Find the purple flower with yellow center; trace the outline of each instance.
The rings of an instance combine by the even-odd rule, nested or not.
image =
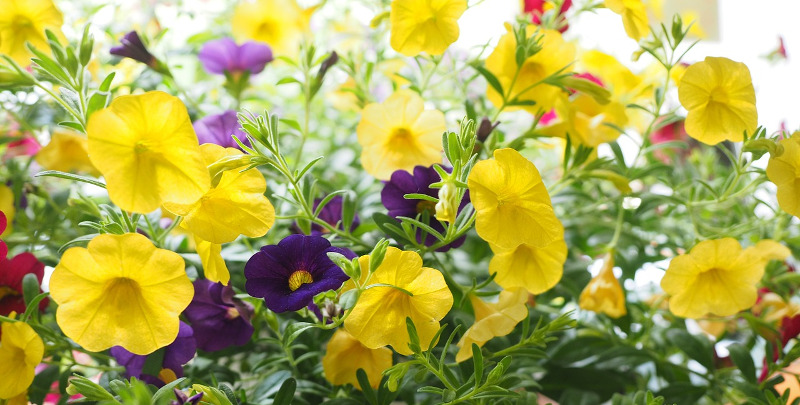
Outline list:
[[[231,346],[240,346],[249,342],[254,330],[250,321],[253,314],[253,306],[234,297],[234,290],[229,286],[224,286],[220,283],[214,283],[205,279],[198,279],[193,282],[195,293],[194,298],[184,312],[184,316],[191,323],[198,348],[207,351],[219,351]]]
[[[233,136],[236,136],[244,145],[249,147],[250,143],[245,133],[241,130],[236,111],[228,110],[220,114],[210,115],[194,122],[193,126],[200,144],[210,143],[226,147],[239,148],[239,145],[234,141]]]
[[[405,199],[405,194],[424,194],[438,199],[439,189],[431,188],[431,184],[441,181],[441,178],[433,167],[415,166],[413,174],[403,170],[393,172],[389,181],[385,183],[381,195],[382,204],[387,208],[389,216],[415,218],[419,214],[428,213],[428,225],[438,232],[444,233],[444,225],[439,221],[435,219],[435,202],[418,199]],[[442,252],[462,245],[466,237],[465,235],[450,243],[436,250]],[[427,234],[424,241],[425,246],[433,246],[438,240],[434,235]],[[466,192],[459,206],[459,212],[469,201],[469,193]],[[417,242],[422,243],[422,229],[417,230]],[[452,169],[444,168],[448,172]]]
[[[160,350],[164,350],[164,354],[161,369],[156,376],[144,374],[143,371],[148,355],[135,355],[120,346],[115,346],[110,349],[110,355],[116,359],[118,364],[125,367],[125,378],[135,377],[146,382],[160,387],[183,376],[183,366],[195,356],[196,346],[193,329],[187,324],[180,321],[179,332],[174,342]]]
[[[315,295],[325,291],[337,289],[349,278],[340,268],[328,258],[327,253],[332,252],[341,254],[351,260],[357,256],[348,249],[333,247],[327,239],[319,236],[290,235],[275,245],[264,246],[245,264],[246,292],[254,297],[264,298],[267,308],[278,313],[299,310],[309,305]]]
[[[237,45],[233,39],[227,38],[223,38],[205,43],[198,55],[199,58],[205,70],[213,74],[225,74],[226,71],[232,75],[238,75],[248,70],[252,76],[264,70],[266,64],[273,60],[273,56],[270,47],[265,44],[251,41],[246,42],[241,45]]]

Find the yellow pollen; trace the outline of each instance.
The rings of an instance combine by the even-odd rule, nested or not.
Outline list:
[[[229,319],[234,319],[240,316],[240,314],[238,310],[234,307],[229,307],[227,311],[226,318]]]
[[[170,383],[178,379],[174,371],[170,369],[166,368],[163,369],[161,369],[158,375],[158,378],[165,383]]]
[[[5,286],[0,286],[0,300],[1,300],[7,296],[18,296],[19,294],[17,291],[9,287]]]
[[[289,287],[291,291],[295,291],[300,288],[303,284],[312,283],[313,279],[310,273],[304,270],[298,270],[290,275],[288,283],[289,283]]]

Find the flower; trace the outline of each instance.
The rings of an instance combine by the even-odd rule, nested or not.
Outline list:
[[[44,353],[44,343],[37,333],[27,324],[23,322],[3,322],[0,326],[0,361],[0,387],[0,399],[9,399],[25,392],[33,381],[35,374],[35,367],[42,361]]]
[[[7,225],[7,218],[5,214],[0,210],[0,236],[5,232]],[[8,248],[4,241],[0,240],[0,260],[5,260],[7,256],[8,252]]]
[[[686,132],[684,120],[678,120],[667,123],[665,126],[662,121],[657,122],[656,129],[651,132],[650,139],[653,145],[669,142],[680,142],[684,143],[690,147],[695,147],[699,144],[690,138]],[[657,159],[666,164],[668,164],[673,161],[673,157],[676,157],[678,161],[683,161],[690,154],[690,149],[684,148],[673,147],[669,148],[660,148],[652,152]]]
[[[102,234],[89,241],[88,248],[74,247],[67,250],[54,270],[50,282],[51,298],[59,304],[56,314],[57,323],[65,334],[87,350],[100,351],[118,345],[135,354],[146,355],[173,342],[179,331],[179,315],[190,303],[193,292],[191,283],[184,270],[184,259],[172,251],[156,248],[144,235],[129,233],[124,235]]]
[[[433,55],[441,55],[459,36],[458,20],[467,8],[467,0],[393,0],[391,4],[390,19],[391,29],[390,44],[394,50],[406,56],[415,56],[423,52]]]
[[[541,0],[523,0],[523,12],[531,14],[532,18],[531,23],[541,26],[543,13],[553,9],[553,4],[551,1]],[[556,14],[557,17],[556,22],[559,16],[562,20],[564,14],[569,10],[572,5],[572,0],[564,0]],[[559,32],[563,33],[570,27],[564,22],[562,27],[559,28]]]
[[[20,313],[24,313],[27,307],[23,296],[23,278],[28,274],[34,274],[38,280],[40,286],[43,279],[44,273],[44,264],[37,259],[33,254],[26,252],[17,255],[11,259],[6,259],[5,253],[0,258],[0,315],[7,316],[13,312]],[[43,299],[39,304],[39,308],[43,311],[49,304],[49,299]]]
[[[346,330],[368,348],[375,349],[388,345],[403,356],[413,353],[408,346],[410,340],[406,324],[406,318],[410,318],[414,324],[418,333],[422,350],[427,350],[430,343],[440,326],[439,322],[449,311],[453,303],[453,297],[440,271],[432,268],[422,267],[422,258],[415,252],[403,251],[394,247],[388,247],[382,262],[370,277],[370,284],[386,284],[400,288],[413,295],[389,286],[377,286],[363,291],[344,324]],[[362,272],[362,283],[369,274],[369,255],[359,257],[359,261]]]
[[[254,330],[250,320],[253,315],[253,306],[234,297],[234,290],[228,286],[202,279],[198,279],[193,282],[195,293],[194,298],[184,312],[184,316],[191,324],[194,330],[194,335],[198,348],[207,351],[219,351],[231,346],[240,346],[249,342]]]
[[[265,246],[248,260],[245,266],[246,288],[247,293],[254,297],[264,298],[267,307],[274,312],[296,311],[309,305],[313,297],[321,292],[338,289],[348,278],[341,269],[328,258],[327,253],[332,252],[341,254],[351,260],[357,256],[348,249],[333,247],[327,239],[319,236],[289,235],[276,245]]]
[[[558,87],[547,84],[541,83],[545,78],[558,72],[567,73],[573,70],[571,66],[575,58],[575,49],[573,44],[566,42],[558,31],[542,29],[530,24],[526,28],[526,36],[530,37],[537,33],[542,36],[540,51],[526,59],[521,67],[517,66],[516,57],[517,42],[511,26],[506,25],[508,32],[501,37],[496,47],[486,59],[486,68],[497,78],[508,98],[504,100],[503,95],[497,92],[491,85],[487,85],[487,98],[498,108],[505,107],[506,112],[521,108],[534,114],[540,111],[548,111],[553,108],[558,98],[562,97],[566,94]],[[505,105],[514,100],[523,101],[533,101],[535,105],[519,107]]]
[[[528,311],[525,305],[528,298],[527,292],[521,288],[515,288],[501,291],[497,303],[486,303],[472,293],[469,297],[475,316],[475,322],[464,334],[462,338],[458,343],[459,350],[456,356],[456,362],[462,362],[472,357],[472,342],[481,347],[492,338],[507,335],[513,331],[517,324],[528,316]]]
[[[210,143],[222,146],[228,148],[235,148],[239,149],[239,145],[233,139],[234,136],[240,140],[245,146],[251,146],[250,142],[245,133],[241,130],[236,112],[232,110],[228,110],[220,114],[210,115],[196,121],[193,126],[200,144]]]
[[[494,160],[484,160],[476,163],[468,178],[470,196],[476,211],[476,231],[481,238],[503,249],[510,249],[522,244],[541,247],[563,239],[563,227],[554,213],[549,196],[535,165],[525,158],[518,151],[508,148],[494,150]]]
[[[800,216],[800,182],[800,141],[800,132],[795,132],[791,137],[780,140],[779,143],[783,148],[783,153],[779,156],[771,155],[766,170],[767,177],[777,186],[777,199],[780,207],[786,212],[795,216]]]
[[[266,190],[266,182],[262,174],[256,169],[243,170],[248,164],[244,165],[226,170],[222,174],[217,185],[211,188],[199,198],[186,204],[174,202],[165,202],[164,207],[174,214],[184,216],[180,226],[202,239],[209,242],[219,244],[234,241],[240,234],[250,237],[260,237],[267,233],[274,223],[274,208],[264,194]],[[213,144],[204,144],[199,147],[205,165],[210,165],[224,157],[241,155],[241,151],[233,148],[226,148]]]
[[[706,57],[704,61],[696,63],[687,68],[680,81],[679,90],[679,99],[682,106],[688,110],[685,124],[688,135],[701,142],[711,145],[727,140],[738,142],[742,141],[744,131],[753,134],[757,126],[758,118],[755,102],[755,93],[749,70],[745,64],[721,57]]]
[[[341,195],[336,195],[322,208],[317,216],[317,218],[322,220],[331,225],[343,230],[344,226],[342,222],[343,218],[343,206],[344,200]],[[315,236],[320,236],[328,233],[328,230],[315,223],[312,223],[310,235]],[[350,232],[354,231],[360,224],[360,217],[355,213],[349,231]],[[316,212],[322,199],[315,199],[313,206],[313,210]],[[296,225],[297,232],[301,232]]]
[[[49,143],[36,154],[36,162],[46,169],[67,172],[85,173],[97,176],[99,173],[90,160],[88,153],[88,140],[86,136],[76,133],[58,130],[53,133]]]
[[[213,282],[218,282],[227,285],[230,279],[230,273],[224,260],[221,255],[221,245],[209,242],[193,235],[193,239],[195,243],[195,248],[200,258],[203,269],[204,275],[207,279]]]
[[[362,146],[361,162],[366,172],[381,180],[388,180],[395,170],[411,170],[418,165],[428,166],[442,161],[442,149],[441,136],[446,130],[444,114],[437,110],[424,110],[424,101],[420,96],[410,90],[398,90],[382,103],[373,103],[366,105],[357,128],[358,143]]]
[[[304,10],[300,8],[295,0],[256,0],[240,2],[235,8],[232,20],[233,34],[239,41],[249,39],[266,43],[279,54],[295,55],[304,36],[309,30],[309,20],[314,8]]]
[[[647,36],[649,29],[649,24],[646,9],[642,0],[605,0],[605,6],[612,11],[622,17],[623,24],[627,35],[634,40],[638,41]]]
[[[24,156],[27,157],[36,155],[41,150],[41,146],[34,136],[27,133],[15,138],[15,140],[8,143],[5,152],[2,157],[5,160],[16,157]]]
[[[580,308],[598,313],[603,313],[613,318],[619,318],[627,314],[627,310],[625,304],[625,293],[613,272],[614,262],[612,254],[607,254],[604,260],[604,265],[598,274],[592,278],[581,293],[579,299],[579,304]]]
[[[561,279],[565,262],[567,257],[567,245],[562,238],[541,247],[525,244],[509,249],[503,249],[489,244],[495,254],[489,265],[489,274],[496,274],[494,281],[506,290],[518,287],[522,287],[532,294],[540,294],[555,286]]]
[[[392,353],[390,349],[383,347],[372,349],[368,348],[343,329],[338,329],[327,344],[326,352],[322,359],[322,365],[325,377],[331,384],[337,385],[351,384],[360,390],[360,385],[357,379],[356,374],[358,369],[364,369],[371,387],[377,389],[382,377],[382,372],[392,366]]]
[[[5,54],[11,57],[14,61],[22,66],[27,66],[31,63],[30,59],[33,55],[26,49],[26,42],[41,50],[49,49],[45,33],[45,29],[56,31],[60,36],[60,28],[63,23],[63,16],[51,0],[0,0],[0,10],[4,10],[0,14],[0,54]]]
[[[152,91],[139,95],[121,96],[113,100],[108,108],[97,111],[90,117],[87,128],[89,143],[89,154],[91,161],[107,180],[107,187],[110,199],[123,210],[140,213],[149,213],[165,203],[191,204],[198,200],[211,186],[207,167],[203,164],[196,137],[186,109],[180,99],[159,91]]]
[[[442,233],[445,227],[439,220],[435,219],[435,203],[426,200],[406,199],[404,194],[423,194],[438,198],[438,189],[430,188],[431,184],[442,181],[440,177],[433,167],[415,166],[412,174],[404,170],[398,170],[392,173],[390,181],[385,183],[381,193],[381,202],[388,211],[388,215],[395,218],[402,217],[416,218],[418,214],[428,214],[428,223],[435,231]],[[443,252],[453,248],[457,248],[462,245],[466,237],[466,235],[443,247],[436,250]],[[424,241],[425,246],[433,246],[438,240],[434,235],[426,234]],[[467,192],[462,200],[459,208],[463,208],[469,201],[469,196]],[[422,244],[422,229],[417,229],[417,242]],[[452,169],[444,169],[448,172]]]
[[[269,46],[262,43],[248,41],[238,46],[233,39],[227,38],[220,39],[211,41],[205,43],[199,53],[198,56],[205,70],[213,74],[225,74],[225,72],[236,75],[246,71],[253,75],[260,73],[269,62],[273,60],[272,52]]]
[[[117,56],[129,58],[145,64],[151,68],[161,73],[165,73],[168,71],[157,58],[150,53],[144,44],[136,31],[130,31],[123,36],[120,40],[121,45],[111,48],[110,53]]]
[[[678,316],[688,318],[699,318],[711,314],[718,316],[728,316],[749,308],[755,304],[757,297],[756,283],[761,279],[768,261],[786,259],[791,253],[787,248],[772,240],[762,240],[753,246],[743,249],[737,240],[730,238],[713,240],[705,240],[693,247],[690,252],[673,258],[661,282],[661,286],[670,297],[669,308],[672,313]]]
[[[148,355],[135,355],[119,345],[112,347],[109,354],[115,358],[118,364],[125,367],[125,377],[129,379],[134,377],[160,387],[184,375],[182,366],[190,361],[196,355],[196,346],[193,328],[180,321],[178,334],[174,341],[164,348],[163,359],[160,370],[157,376],[142,374]]]
[[[5,218],[2,229],[0,229],[0,237],[4,237],[11,233],[12,229],[12,225],[16,210],[14,202],[14,193],[9,187],[3,184],[0,184],[0,212],[3,212]]]

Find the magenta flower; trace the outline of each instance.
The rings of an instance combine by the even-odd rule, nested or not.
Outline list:
[[[207,42],[202,48],[198,55],[205,70],[213,74],[223,74],[227,71],[231,74],[237,74],[245,71],[249,71],[251,75],[259,73],[263,70],[266,64],[273,60],[272,52],[269,46],[262,43],[248,41],[241,45],[237,45],[233,39],[227,38],[224,38]]]
[[[196,350],[196,346],[192,328],[188,325],[181,322],[176,340],[172,343],[164,348],[164,356],[161,368],[170,370],[178,377],[183,377],[183,366],[187,363],[195,356]],[[143,374],[143,370],[147,356],[133,354],[120,346],[115,346],[110,349],[110,355],[116,359],[118,364],[125,367],[125,378],[135,377],[149,383],[160,387],[166,384],[157,376]]]
[[[194,281],[195,296],[184,312],[184,316],[191,324],[194,331],[194,337],[198,348],[207,351],[219,351],[231,346],[240,346],[249,342],[254,330],[250,321],[253,315],[253,306],[234,297],[234,291],[230,286],[226,286],[203,279],[198,279]]]
[[[333,247],[327,239],[319,236],[289,235],[276,245],[265,246],[248,260],[245,266],[246,288],[247,293],[254,297],[264,298],[267,308],[278,313],[299,310],[309,305],[315,295],[325,291],[338,289],[349,277],[327,257],[327,252],[333,252],[341,254],[351,260],[357,256],[348,249]]]
[[[7,316],[12,312],[23,313],[27,310],[23,295],[23,288],[22,283],[25,276],[30,273],[34,274],[38,280],[40,285],[44,275],[44,264],[37,259],[34,255],[28,252],[21,253],[10,259],[6,259],[7,248],[4,242],[0,241],[0,249],[3,254],[0,258],[0,315]],[[42,312],[49,303],[49,299],[45,298],[39,303],[39,308]],[[5,216],[3,215],[1,225],[5,224]],[[5,226],[0,226],[0,234],[5,227]]]
[[[193,126],[198,138],[199,144],[211,143],[226,147],[239,148],[238,144],[234,141],[232,135],[236,136],[246,147],[251,145],[245,134],[240,128],[236,111],[228,110],[221,114],[210,115],[194,122]]]

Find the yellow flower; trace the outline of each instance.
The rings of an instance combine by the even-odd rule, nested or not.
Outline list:
[[[398,90],[382,103],[373,103],[366,106],[357,128],[358,142],[362,146],[361,161],[365,171],[380,180],[389,180],[393,172],[397,170],[412,171],[415,165],[429,166],[442,161],[442,135],[446,128],[443,113],[437,110],[424,110],[424,100],[411,90]]]
[[[27,324],[23,322],[5,322],[0,325],[1,332],[0,341],[0,399],[10,399],[26,392],[33,381],[35,373],[35,368],[42,360],[44,352],[44,345],[42,340],[36,332]]]
[[[497,77],[508,97],[506,101],[511,101],[515,99],[522,101],[534,101],[536,105],[521,107],[528,111],[535,114],[540,111],[548,111],[554,107],[556,100],[566,95],[560,88],[539,82],[560,70],[567,72],[572,70],[570,64],[575,60],[575,49],[573,44],[566,42],[558,31],[543,29],[539,29],[531,24],[526,27],[526,35],[530,37],[537,33],[542,34],[542,50],[525,60],[518,74],[516,60],[516,41],[511,25],[505,25],[509,32],[502,36],[496,47],[486,60],[486,68]],[[487,97],[498,108],[503,107],[503,96],[490,86],[487,86]],[[505,111],[511,111],[520,107],[506,107]]]
[[[615,13],[621,15],[626,34],[631,38],[638,41],[648,35],[649,27],[647,12],[642,0],[605,0],[605,6]]]
[[[315,8],[302,9],[295,0],[256,0],[240,2],[235,8],[232,20],[233,34],[238,41],[253,40],[266,43],[278,54],[284,54],[290,56],[296,55],[304,37],[309,30],[310,17]]]
[[[57,130],[52,135],[49,143],[37,153],[36,160],[42,167],[48,170],[55,170],[65,172],[73,172],[86,173],[95,176],[100,174],[92,164],[88,155],[88,141],[87,137],[81,134],[70,132]]]
[[[412,296],[392,287],[374,287],[366,290],[362,293],[344,325],[346,330],[368,348],[376,349],[390,344],[400,354],[409,355],[413,352],[408,348],[409,339],[406,324],[406,317],[411,318],[417,330],[422,350],[427,350],[429,343],[440,327],[439,321],[448,313],[453,303],[453,297],[440,272],[432,268],[422,267],[422,258],[416,253],[389,247],[381,264],[370,277],[370,284],[386,284],[398,287],[413,294]],[[359,258],[363,278],[366,279],[369,269],[369,254]]]
[[[714,240],[705,240],[693,247],[690,252],[673,258],[661,282],[661,286],[670,297],[669,306],[671,313],[686,318],[699,318],[711,314],[718,316],[728,316],[749,308],[755,304],[757,297],[756,285],[763,275],[766,264],[771,260],[783,260],[790,255],[789,249],[772,240],[764,240],[743,250],[739,242],[731,238],[725,238]]]
[[[526,305],[528,294],[523,288],[516,288],[502,291],[496,303],[487,303],[474,295],[469,296],[475,315],[475,322],[464,334],[458,344],[459,350],[456,356],[456,361],[461,362],[472,357],[472,342],[480,347],[493,338],[507,335],[513,331],[517,324],[528,316],[528,311]]]
[[[442,55],[448,47],[459,38],[458,20],[467,8],[467,0],[393,0],[391,4],[390,20],[391,26],[391,35],[390,42],[393,49],[407,56],[415,56],[423,52],[433,55]]]
[[[679,91],[679,98],[681,105],[689,111],[684,125],[688,134],[699,141],[711,145],[727,140],[738,142],[743,141],[743,132],[753,133],[758,125],[755,94],[749,70],[745,64],[721,57],[706,57],[704,61],[696,63],[687,68],[680,80]]]
[[[338,328],[328,343],[325,355],[322,359],[322,365],[325,377],[333,385],[351,384],[358,389],[361,389],[356,376],[358,368],[364,369],[372,388],[378,388],[382,377],[382,372],[392,366],[392,353],[390,349],[383,347],[375,349],[371,349],[365,346],[346,331]]]
[[[569,134],[573,142],[596,148],[600,144],[612,141],[618,138],[620,134],[618,130],[606,124],[612,124],[623,129],[628,123],[625,104],[616,101],[612,101],[604,105],[599,103],[592,97],[584,93],[578,93],[573,100],[558,100],[555,108],[560,120],[548,127],[542,129],[542,133],[551,136],[556,136],[564,138]]]
[[[613,256],[609,253],[605,258],[605,263],[598,275],[591,279],[580,295],[579,300],[579,304],[580,308],[598,313],[603,313],[613,318],[618,318],[623,316],[627,313],[625,305],[625,293],[613,272],[614,265]]]
[[[563,273],[563,267],[567,257],[567,245],[563,239],[559,239],[544,246],[538,247],[527,244],[521,244],[515,248],[505,249],[490,245],[495,254],[489,265],[489,274],[496,273],[495,282],[506,290],[517,287],[522,287],[532,294],[540,294],[555,286],[561,278]]]
[[[221,245],[209,242],[193,235],[193,239],[195,243],[196,249],[201,261],[205,278],[213,282],[218,282],[224,285],[228,285],[230,278],[230,273],[224,260],[221,255]]]
[[[9,56],[17,63],[24,67],[30,64],[30,58],[33,57],[24,44],[29,41],[34,47],[47,53],[48,46],[45,34],[45,29],[49,29],[61,35],[60,28],[63,23],[63,16],[51,0],[0,0],[0,50],[0,54],[5,54]]]
[[[800,216],[800,132],[796,132],[789,138],[785,138],[780,141],[780,144],[783,148],[783,153],[779,156],[771,155],[766,170],[767,177],[777,186],[777,199],[780,207],[789,214],[796,216]]]
[[[0,184],[0,210],[5,214],[7,221],[7,226],[5,230],[0,235],[2,237],[9,235],[12,231],[12,227],[13,221],[15,214],[14,194],[12,190],[7,186],[3,184]]]
[[[207,167],[203,164],[197,138],[185,107],[179,99],[159,91],[152,91],[141,95],[123,96],[114,99],[109,107],[94,113],[88,123],[89,154],[91,161],[107,180],[107,187],[110,199],[118,206],[127,211],[147,214],[167,202],[190,204],[198,200],[211,186]]]
[[[469,175],[468,184],[471,199],[477,213],[476,230],[479,236],[486,241],[503,249],[511,249],[523,244],[541,247],[563,239],[563,226],[554,213],[549,196],[536,166],[515,150],[506,148],[494,151],[494,160],[482,160],[476,164]]]
[[[50,283],[51,296],[59,304],[56,315],[57,323],[65,334],[87,350],[100,351],[118,345],[135,354],[144,355],[172,343],[178,334],[180,313],[187,307],[193,297],[193,287],[184,270],[184,261],[177,253],[156,248],[145,236],[130,233],[122,235],[102,234],[89,241],[88,248],[74,247],[67,250],[54,270]]]
[[[184,216],[180,226],[206,241],[217,244],[231,242],[241,234],[250,237],[260,237],[268,232],[275,220],[274,208],[264,194],[266,190],[266,182],[262,174],[256,169],[239,172],[247,166],[242,166],[234,169],[224,171],[218,184],[196,200],[186,204],[166,202],[163,206],[174,214]],[[241,155],[241,151],[234,148],[226,148],[213,144],[203,144],[200,148],[205,165],[210,165],[223,157]]]

